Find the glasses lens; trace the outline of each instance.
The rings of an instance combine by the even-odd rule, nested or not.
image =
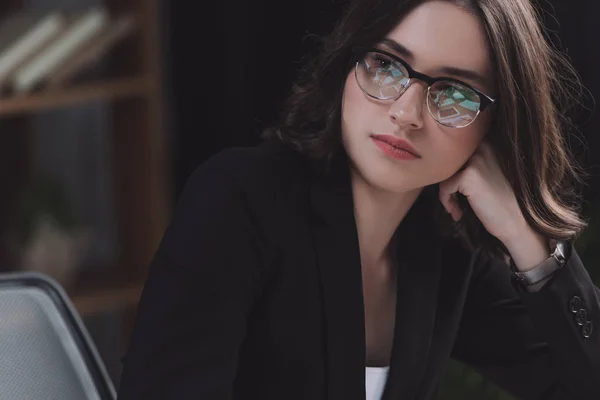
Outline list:
[[[358,84],[364,92],[373,97],[384,100],[397,98],[405,89],[409,81],[408,73],[406,69],[402,64],[391,58],[383,54],[375,52],[367,52],[361,60],[357,63],[356,72],[356,78]]]
[[[478,114],[480,109],[480,97],[476,92],[469,88],[457,83],[446,81],[438,81],[429,88],[428,97],[428,103],[429,111],[433,117],[441,124],[450,127],[465,127],[474,121]]]

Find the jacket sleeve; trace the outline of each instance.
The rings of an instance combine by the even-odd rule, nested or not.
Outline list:
[[[571,256],[565,265],[537,292],[525,291],[511,276],[510,268],[504,263],[488,257],[479,252],[473,258],[473,274],[463,316],[453,351],[453,357],[469,365],[495,383],[520,399],[567,400],[583,400],[600,399],[600,291],[593,283],[576,252],[572,249]]]
[[[177,204],[174,215],[149,268],[149,273],[140,300],[129,346],[123,361],[123,369],[118,395],[118,400],[159,399],[231,399],[236,371],[238,351],[245,337],[247,318],[265,278],[266,262],[253,219],[247,209],[242,192],[226,171],[228,166],[235,162],[227,153],[210,160],[196,171],[188,181]]]

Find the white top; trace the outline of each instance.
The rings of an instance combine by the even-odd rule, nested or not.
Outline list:
[[[366,367],[365,372],[366,396],[366,400],[380,400],[382,396],[387,379],[389,367]]]

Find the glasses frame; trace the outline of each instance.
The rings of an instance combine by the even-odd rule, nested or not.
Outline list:
[[[448,77],[441,77],[435,78],[414,70],[408,63],[399,57],[387,51],[372,47],[366,47],[358,46],[354,48],[354,58],[356,61],[355,68],[355,79],[360,89],[368,96],[377,100],[384,101],[394,101],[401,97],[410,86],[412,78],[423,81],[428,85],[427,90],[427,96],[429,99],[430,93],[430,89],[433,84],[440,81],[456,83],[461,85],[475,92],[480,98],[480,104],[479,109],[473,120],[466,125],[460,126],[451,126],[441,123],[433,114],[430,108],[428,99],[427,103],[428,112],[435,121],[441,125],[452,128],[463,128],[468,126],[476,120],[480,113],[484,111],[487,107],[495,103],[498,100],[491,97],[460,80]],[[401,64],[408,71],[408,80],[406,85],[403,85],[403,90],[399,92],[397,96],[385,99],[382,99],[367,92],[360,84],[358,76],[358,67],[365,54],[371,52],[378,53],[388,57]]]

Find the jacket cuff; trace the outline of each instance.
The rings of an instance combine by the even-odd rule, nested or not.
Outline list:
[[[568,244],[571,248],[570,256],[565,265],[556,272],[550,278],[538,291],[530,292],[516,279],[512,278],[511,283],[522,300],[540,334],[549,345],[553,353],[561,360],[570,363],[573,370],[591,372],[590,378],[600,376],[600,290],[594,285],[589,274],[582,263],[572,244]]]

